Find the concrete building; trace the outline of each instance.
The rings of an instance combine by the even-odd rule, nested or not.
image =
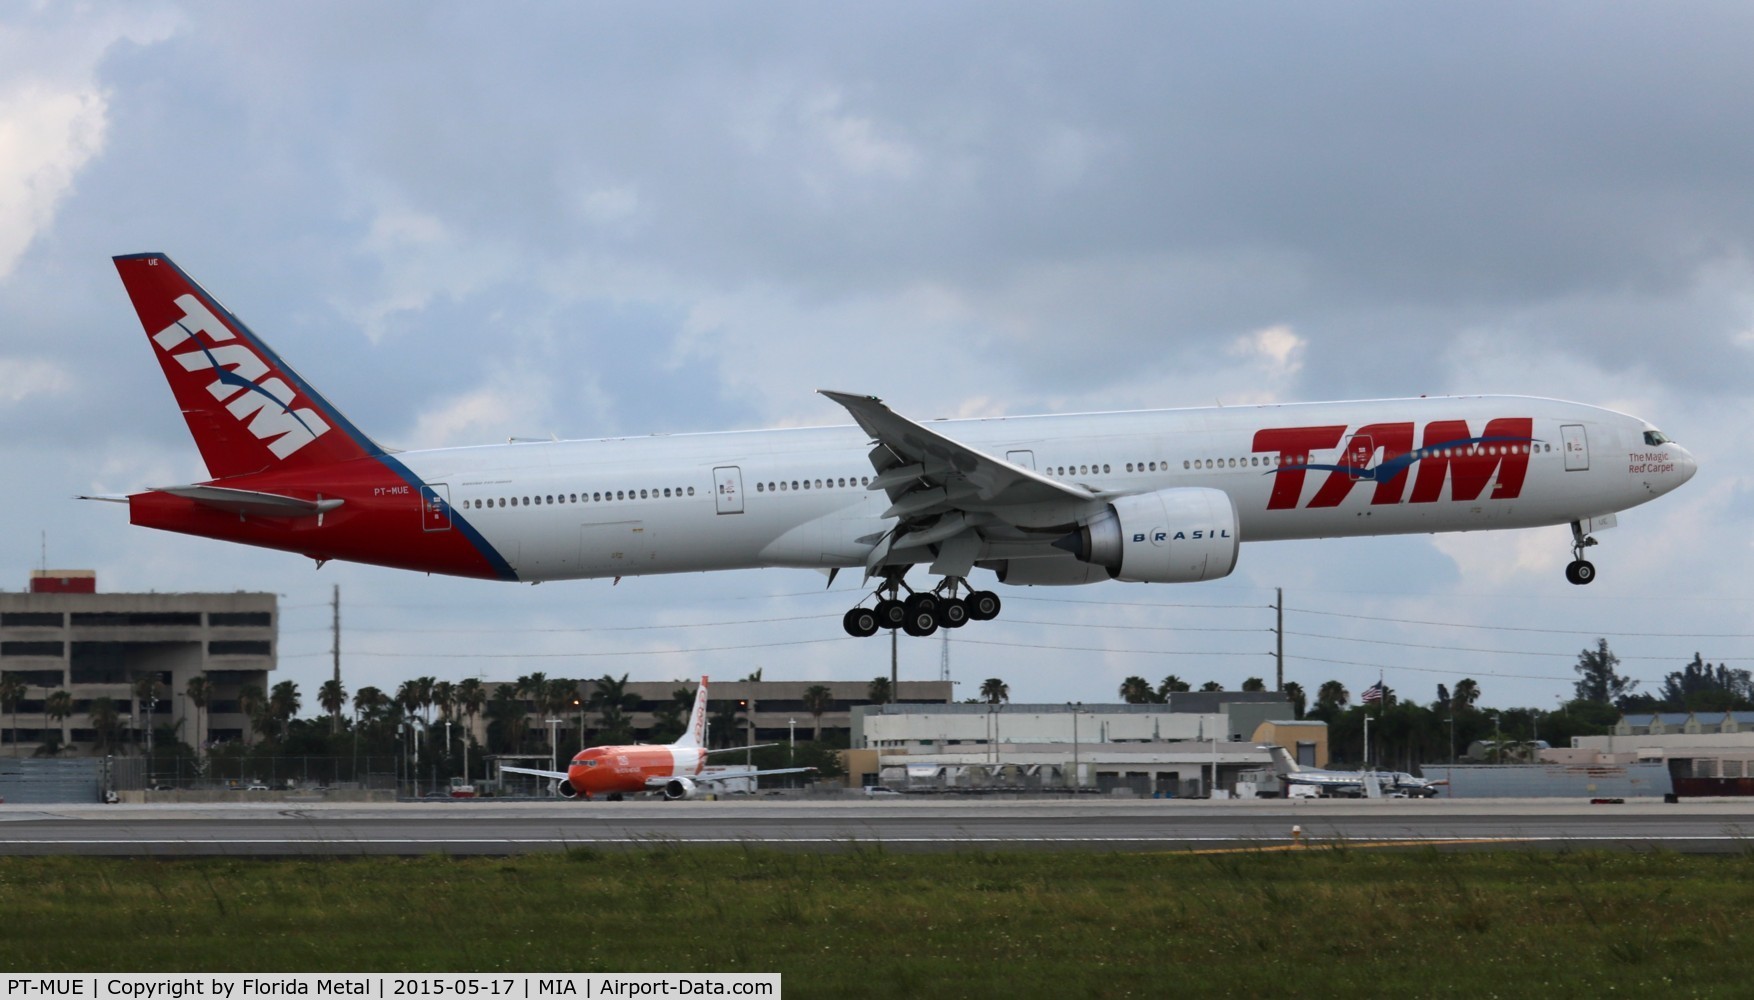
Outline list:
[[[883,784],[911,789],[1127,790],[1140,795],[1199,795],[1234,787],[1238,774],[1270,763],[1257,740],[1279,742],[1314,766],[1326,765],[1326,726],[1318,722],[1293,722],[1291,705],[1281,694],[1258,692],[1195,692],[1174,694],[1167,704],[1016,704],[880,705],[853,710],[853,750],[846,755],[849,785]]]
[[[253,685],[267,692],[277,644],[277,596],[271,593],[99,593],[95,573],[86,569],[33,571],[28,592],[0,592],[0,673],[23,682],[25,689],[17,707],[17,732],[10,711],[0,718],[0,738],[16,753],[29,754],[52,737],[74,752],[90,751],[95,739],[90,713],[93,700],[108,696],[130,728],[143,733],[149,725],[176,725],[185,743],[242,739],[249,724],[238,703],[241,690]],[[185,696],[189,680],[205,674],[211,691],[197,730],[196,709]],[[136,698],[135,683],[145,674],[156,675],[161,688],[155,705]],[[63,690],[71,696],[71,715],[55,720],[46,710],[51,694]]]

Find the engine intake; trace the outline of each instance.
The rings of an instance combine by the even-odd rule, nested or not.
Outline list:
[[[1176,488],[1121,497],[1111,503],[1107,512],[1053,544],[1081,561],[1104,568],[1115,579],[1131,582],[1176,583],[1224,578],[1235,568],[1239,542],[1238,518],[1234,503],[1225,492],[1206,488]]]
[[[697,795],[699,787],[694,781],[685,777],[676,777],[663,786],[663,797],[667,800],[675,800],[692,799]]]

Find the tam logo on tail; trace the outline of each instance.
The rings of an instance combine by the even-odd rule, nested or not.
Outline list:
[[[215,377],[206,390],[278,458],[286,459],[331,429],[311,407],[292,408],[296,395],[283,379],[268,376],[271,369],[251,348],[235,339],[229,329],[194,294],[183,294],[174,300],[183,316],[152,336],[153,341],[186,371],[197,372],[210,368]]]
[[[211,476],[216,480],[264,472],[312,468],[383,453],[237,318],[163,254],[127,254],[114,258],[119,275]]]

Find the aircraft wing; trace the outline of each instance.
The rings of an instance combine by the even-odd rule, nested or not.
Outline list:
[[[319,516],[337,508],[345,502],[341,499],[333,498],[312,500],[266,492],[202,485],[156,487],[151,492],[163,493],[188,499],[204,505],[228,512],[261,516],[284,517]]]
[[[502,766],[499,770],[504,773],[524,774],[556,780],[565,780],[570,776],[564,771],[552,771],[540,769],[525,768],[510,766]]]
[[[691,781],[702,784],[771,775],[811,772],[817,769],[813,767],[797,767],[793,768],[682,775]],[[676,778],[673,777],[652,777],[645,780],[646,787],[652,789],[662,789]],[[509,767],[501,770],[511,770]]]
[[[893,503],[882,516],[897,519],[897,527],[877,543],[867,560],[867,573],[872,572],[898,550],[938,545],[940,558],[951,558],[954,564],[933,570],[948,570],[947,575],[965,575],[972,565],[982,528],[1007,526],[1051,534],[1057,537],[1076,525],[1106,493],[1059,481],[964,444],[894,412],[877,397],[824,390],[818,392],[844,407],[875,444],[869,456],[877,474],[869,488],[885,490]]]

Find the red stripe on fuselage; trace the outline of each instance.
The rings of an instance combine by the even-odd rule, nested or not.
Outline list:
[[[136,525],[298,553],[317,559],[335,559],[465,577],[502,579],[491,558],[474,544],[459,524],[438,532],[425,529],[427,515],[418,488],[376,459],[363,459],[321,467],[319,482],[311,470],[265,473],[219,480],[207,485],[315,500],[340,499],[343,504],[321,516],[277,517],[228,511],[170,494],[150,492],[130,496],[130,521]]]

